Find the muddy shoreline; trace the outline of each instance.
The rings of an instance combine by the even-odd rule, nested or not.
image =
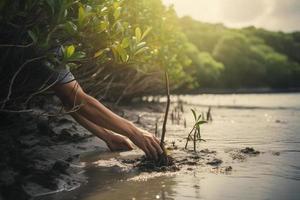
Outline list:
[[[36,113],[30,113],[5,115],[1,123],[0,136],[1,141],[0,150],[0,167],[1,171],[0,176],[1,199],[29,199],[33,197],[38,197],[64,191],[72,191],[88,181],[84,174],[85,166],[81,160],[81,156],[90,152],[97,152],[100,154],[109,151],[105,143],[91,134],[79,125],[68,115],[53,116],[41,115],[37,114],[44,110],[48,113],[52,113],[60,109],[57,99],[48,99],[41,105],[35,109]],[[223,164],[222,158],[218,157],[217,152],[206,149],[201,149],[196,153],[191,150],[187,150],[183,149],[185,140],[172,138],[172,133],[167,136],[167,146],[175,160],[175,166],[158,168],[152,165],[140,156],[135,159],[129,159],[122,157],[112,161],[127,169],[136,169],[142,172],[150,173],[155,172],[175,172],[179,170],[192,171],[198,166],[202,166],[219,173],[229,173],[234,169],[229,165]],[[135,123],[141,127],[159,135],[164,111],[164,104],[152,103],[140,103],[134,105],[117,107],[107,104],[113,111],[122,116]],[[248,156],[257,156],[260,152],[250,148],[233,150],[227,153],[234,160],[245,161]],[[183,118],[182,123],[177,121],[176,124],[183,127]],[[101,159],[97,163],[107,165]]]
[[[90,133],[73,120],[69,115],[65,115],[51,116],[60,110],[60,103],[55,97],[51,98],[43,98],[36,102],[32,113],[19,113],[17,114],[1,113],[0,136],[1,143],[0,146],[0,199],[27,199],[53,193],[72,190],[78,187],[87,181],[85,176],[81,173],[85,170],[80,161],[80,155],[84,154],[88,152],[96,151],[100,153],[109,151],[105,143],[101,140]],[[137,123],[137,125],[152,131],[148,124],[153,122],[140,121],[139,109],[145,112],[160,112],[164,105],[159,105],[149,104],[146,106],[140,104],[132,106],[120,106],[116,107],[108,103],[106,105],[116,113],[132,121]]]

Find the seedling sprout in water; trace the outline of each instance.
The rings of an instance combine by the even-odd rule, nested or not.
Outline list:
[[[193,141],[194,149],[195,153],[196,151],[196,145],[197,141],[201,142],[202,141],[207,141],[201,138],[201,131],[200,129],[202,124],[208,123],[207,122],[207,121],[203,119],[201,114],[197,115],[196,111],[193,109],[191,109],[192,112],[194,117],[195,123],[192,129],[189,133],[187,139],[185,147],[185,149],[187,149],[188,143],[189,141]]]

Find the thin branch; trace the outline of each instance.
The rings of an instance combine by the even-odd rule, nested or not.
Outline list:
[[[29,47],[33,45],[33,43],[30,43],[25,45],[11,44],[0,44],[0,48],[3,47],[12,47],[21,48],[25,48]]]
[[[24,62],[19,68],[13,76],[10,83],[7,96],[6,97],[2,103],[1,109],[3,110],[6,105],[7,102],[9,101],[12,94],[12,89],[14,82],[18,75],[26,65],[32,62],[36,61],[45,57],[46,56],[41,56],[43,57],[39,57],[31,59],[30,59]]]
[[[33,112],[35,111],[31,109],[25,110],[12,110],[4,109],[0,109],[0,113],[28,113]]]
[[[166,130],[166,126],[168,117],[170,102],[170,97],[169,80],[167,71],[165,71],[165,78],[166,84],[167,100],[167,104],[165,112],[165,114],[163,123],[162,132],[160,145],[164,150],[163,146],[164,148],[164,142]]]
[[[44,92],[53,86],[58,82],[58,78],[56,78],[56,80],[51,84],[47,86],[46,86],[52,75],[44,82],[44,83],[40,88],[39,90],[31,94],[30,95],[27,99],[24,104],[27,105],[28,103],[34,96]]]

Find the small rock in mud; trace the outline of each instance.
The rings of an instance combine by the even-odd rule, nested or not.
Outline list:
[[[254,149],[255,148],[250,147],[246,147],[246,148],[238,150],[233,150],[229,152],[231,157],[232,157],[233,160],[245,161],[246,160],[248,156],[256,156],[260,154],[261,152]]]
[[[201,153],[210,154],[214,154],[217,152],[212,150],[211,152],[209,149],[204,149],[200,151]]]
[[[195,160],[199,160],[201,157],[198,155],[194,155],[189,157],[190,158]]]
[[[231,153],[231,156],[233,160],[238,160],[242,161],[246,160],[246,156],[241,154],[242,153]]]
[[[211,169],[212,174],[213,173],[220,174],[220,173],[225,174],[230,173],[232,171],[232,167],[231,166],[221,167],[218,166]]]
[[[245,149],[241,149],[240,152],[245,154],[252,155],[256,155],[260,154],[260,152],[255,150],[254,148],[250,147],[246,147]]]
[[[197,162],[193,161],[188,161],[183,164],[185,164],[190,166],[194,166],[198,164]]]
[[[226,168],[225,166],[225,171],[227,172],[232,171],[233,168],[231,166],[227,166]]]
[[[286,121],[279,120],[275,120],[275,123],[286,124]]]
[[[65,128],[63,129],[62,129],[60,134],[56,135],[57,136],[53,139],[56,141],[71,142],[79,142],[87,138],[89,136],[85,135],[81,135],[76,132],[76,131],[66,128]]]
[[[280,152],[272,152],[272,155],[276,156],[280,156]]]
[[[222,164],[223,161],[219,159],[215,158],[214,159],[206,163],[206,164],[210,165],[217,166],[221,164]]]
[[[200,187],[199,185],[194,185],[193,187],[197,189],[201,188]]]

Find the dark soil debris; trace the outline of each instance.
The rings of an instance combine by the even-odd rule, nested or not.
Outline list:
[[[240,150],[240,152],[245,154],[252,155],[256,155],[260,154],[260,152],[255,150],[255,149],[251,147],[247,147],[245,148]]]

